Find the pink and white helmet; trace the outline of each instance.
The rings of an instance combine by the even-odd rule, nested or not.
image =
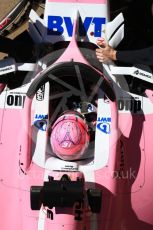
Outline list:
[[[68,161],[80,159],[81,157],[85,152],[89,144],[89,140],[90,138],[88,132],[88,126],[83,116],[79,113],[75,111],[67,111],[61,115],[55,122],[53,125],[51,134],[50,139],[52,150],[58,157],[64,160],[68,160]]]

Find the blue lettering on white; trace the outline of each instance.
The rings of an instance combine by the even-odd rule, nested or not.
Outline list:
[[[102,25],[106,23],[106,19],[104,18],[95,18],[97,17],[93,18],[92,23],[96,24],[95,25],[94,36],[97,37],[101,37],[102,35]]]
[[[109,116],[108,118],[104,117],[100,118],[102,117],[98,117],[97,122],[97,127],[98,129],[106,134],[110,134],[111,131],[110,126],[111,119]]]
[[[80,35],[81,36],[86,36],[88,30],[92,21],[92,17],[86,17],[83,23],[80,19],[79,27],[80,25],[80,31],[79,29]]]
[[[111,118],[109,117],[105,118],[107,117],[98,117],[97,121],[100,122],[111,122]]]
[[[63,28],[62,26],[63,22],[63,18],[58,16],[49,16],[48,19],[48,24],[49,34],[54,35],[59,35],[63,34],[64,29]]]
[[[38,114],[36,114],[35,117],[35,119],[48,119],[48,115]]]
[[[38,128],[38,129],[42,131],[46,131],[47,129],[47,123],[48,115],[40,114],[36,114],[35,117],[34,126]]]
[[[73,29],[73,25],[72,20],[70,17],[52,16],[48,16],[48,34],[51,35],[62,35],[64,32],[64,23],[66,28],[68,36],[71,37],[72,37]],[[101,37],[102,35],[102,28],[103,26],[106,22],[106,18],[102,17],[86,17],[82,23],[82,18],[79,18],[79,35],[82,36],[86,36],[87,33],[92,23],[93,25],[94,23],[94,29],[93,34],[94,32],[94,37]]]
[[[73,26],[72,22],[70,17],[64,17],[64,19],[66,27],[68,34],[69,38],[70,37],[72,36]]]

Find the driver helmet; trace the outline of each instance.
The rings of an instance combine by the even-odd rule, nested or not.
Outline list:
[[[52,130],[50,138],[51,147],[53,152],[61,159],[70,161],[72,160],[76,160],[80,159],[87,149],[89,142],[90,138],[88,130],[88,125],[87,125],[83,115],[76,111],[66,111],[58,117],[58,118],[54,123],[52,127]]]

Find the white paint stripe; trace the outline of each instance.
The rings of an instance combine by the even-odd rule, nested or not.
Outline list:
[[[39,216],[38,225],[38,230],[43,230],[45,226],[43,225],[45,225],[45,221],[46,215],[44,211],[43,210],[43,206],[42,206],[39,212]]]
[[[34,71],[36,69],[37,65],[38,64],[32,63],[17,63],[16,66],[17,66],[17,70],[22,71]]]
[[[34,138],[33,142],[34,140],[36,142],[32,161],[41,167],[44,167],[45,163],[46,153],[46,147],[48,138],[47,133],[47,128],[46,131],[38,130],[36,141]],[[44,97],[43,101],[37,101],[35,98],[34,105],[35,109],[34,120],[35,121],[38,119],[36,118],[35,120],[35,115],[48,115],[49,113],[49,98],[50,86],[48,82],[45,84],[45,88]],[[48,119],[46,119],[47,125],[48,127]]]

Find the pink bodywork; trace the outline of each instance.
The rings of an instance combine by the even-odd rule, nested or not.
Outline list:
[[[150,129],[153,125],[153,114],[132,114],[118,113],[116,102],[110,102],[112,123],[111,122],[110,148],[109,159],[107,165],[100,169],[90,172],[94,176],[94,180],[91,186],[101,188],[103,192],[102,203],[102,209],[100,214],[91,214],[89,209],[83,211],[83,220],[79,222],[75,221],[72,211],[68,210],[68,214],[56,214],[54,209],[54,220],[46,219],[45,212],[36,211],[32,211],[30,207],[30,187],[33,185],[43,185],[44,175],[53,175],[54,173],[38,166],[31,161],[31,150],[29,136],[31,120],[29,112],[31,107],[32,99],[26,98],[25,100],[24,109],[19,110],[13,109],[0,109],[0,155],[1,159],[0,164],[0,204],[1,230],[47,230],[51,229],[58,230],[86,230],[133,230],[137,229],[142,230],[149,230],[153,229],[153,200],[152,196],[153,186],[152,180],[153,176],[153,172],[152,168],[153,162],[153,143]],[[71,60],[72,58],[76,61],[89,65],[80,52],[74,38],[62,56],[55,62],[57,63]],[[100,0],[93,3],[102,3]],[[60,176],[60,171],[58,176],[56,173],[56,177]],[[88,187],[88,183],[84,186]]]

